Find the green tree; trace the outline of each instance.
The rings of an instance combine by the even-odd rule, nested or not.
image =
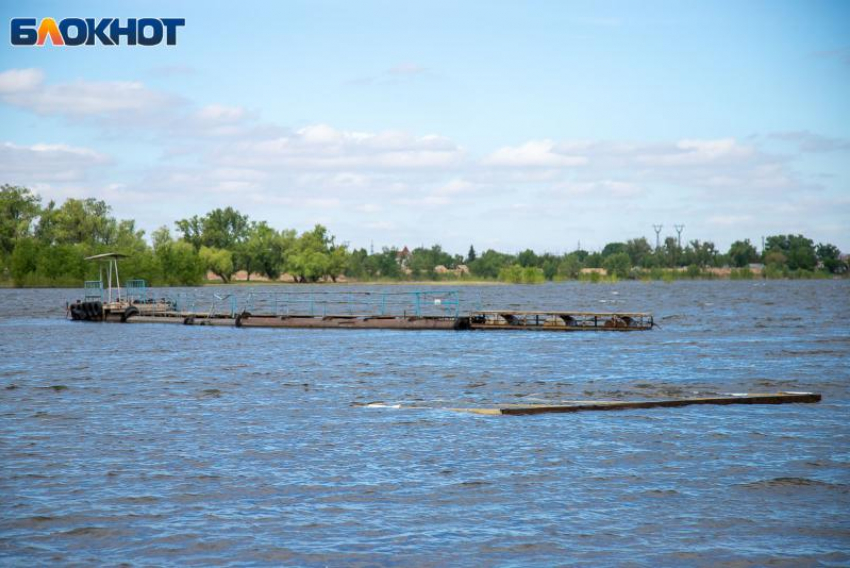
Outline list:
[[[223,280],[223,282],[228,283],[235,271],[232,253],[228,250],[203,246],[199,252],[200,257],[205,267]]]
[[[512,264],[514,265],[504,266],[499,271],[498,279],[503,282],[518,284],[533,284],[540,283],[545,281],[545,277],[542,269],[534,266],[524,267],[518,264]]]
[[[823,266],[827,270],[831,273],[838,274],[846,272],[847,268],[846,264],[840,258],[841,254],[840,250],[835,246],[831,244],[825,244],[819,243],[816,248],[816,253],[818,260]]]
[[[42,212],[36,232],[42,242],[50,244],[85,244],[93,246],[114,244],[118,229],[116,220],[109,216],[110,208],[104,201],[92,198],[84,199],[77,199],[69,198],[58,209],[52,203]]]
[[[333,282],[336,282],[340,275],[344,274],[349,261],[350,255],[347,246],[343,244],[344,245],[334,245],[331,249],[329,254],[328,269],[327,275],[331,278]]]
[[[781,253],[785,258],[785,263],[790,270],[814,270],[817,264],[817,258],[815,248],[812,240],[804,237],[803,235],[777,235],[766,238],[765,251],[768,254],[775,252]]]
[[[501,269],[505,266],[512,265],[516,257],[489,249],[472,262],[469,267],[473,275],[483,278],[497,278]]]
[[[582,260],[583,264],[587,267],[592,268],[601,268],[603,259],[601,253],[596,252],[586,254]]]
[[[176,221],[175,224],[185,240],[191,243],[199,250],[203,245],[210,248],[225,249],[233,251],[248,237],[250,230],[250,222],[248,216],[240,213],[231,207],[223,209],[218,208],[208,213],[202,218],[196,216]]]
[[[660,254],[664,267],[673,268],[681,265],[681,261],[683,256],[683,252],[676,238],[672,237],[667,237],[664,241],[661,250],[656,252],[656,254]]]
[[[512,264],[514,265],[504,266],[499,270],[498,277],[498,281],[517,284],[522,283],[522,267],[518,264]]]
[[[426,276],[433,279],[436,275],[435,266],[453,267],[455,258],[443,251],[440,245],[434,245],[430,248],[420,247],[416,248],[412,251],[408,264],[414,278],[419,278]]]
[[[629,255],[632,266],[643,266],[645,260],[652,255],[653,249],[645,237],[642,237],[628,240],[625,244],[624,252],[625,252]]]
[[[538,256],[534,251],[530,249],[526,249],[517,255],[516,259],[518,264],[524,268],[529,267],[535,267],[540,266],[540,260]]]
[[[257,272],[275,281],[280,275],[285,262],[285,256],[293,246],[295,239],[295,231],[286,231],[280,234],[264,222],[252,223],[247,238],[236,248],[236,266],[247,271],[249,280],[252,272]]]
[[[546,280],[553,280],[557,274],[559,263],[560,265],[560,259],[551,253],[545,253],[539,257],[540,265]]]
[[[94,265],[85,261],[84,257],[87,252],[82,244],[58,244],[49,246],[41,246],[36,259],[36,283],[44,282],[53,285],[77,285],[86,279],[87,270],[97,270]]]
[[[465,261],[467,265],[473,262],[477,259],[477,255],[473,245],[470,245],[468,253]]]
[[[28,279],[37,271],[37,263],[40,251],[40,247],[37,241],[32,238],[22,238],[17,243],[11,256],[10,267],[11,276],[16,286],[22,286],[28,284]]]
[[[198,250],[205,244],[204,239],[203,219],[195,215],[193,217],[176,221],[175,224],[180,232],[182,233],[183,240],[190,243]]]
[[[575,253],[571,253],[564,256],[558,266],[557,274],[562,278],[575,279],[577,280],[583,267],[582,263],[579,259],[579,256]]]
[[[759,260],[759,256],[757,251],[748,238],[743,240],[744,241],[738,240],[732,243],[728,253],[729,259],[732,265],[739,268],[744,267]]]
[[[331,267],[330,256],[330,250],[333,245],[333,238],[329,236],[325,227],[317,224],[313,230],[305,232],[300,236],[295,244],[293,252],[289,256],[286,263],[287,270],[295,277],[297,282],[305,283],[310,282],[316,282],[321,278],[328,275]]]
[[[624,278],[628,277],[631,267],[631,263],[629,255],[624,252],[618,252],[607,257],[603,263],[603,267],[609,275],[615,276],[619,278]]]
[[[601,253],[602,257],[604,259],[612,255],[627,252],[627,244],[619,242],[613,242],[605,245]]]
[[[364,264],[366,274],[370,277],[378,277],[394,279],[398,279],[402,277],[402,269],[397,259],[399,253],[398,249],[384,247],[381,253],[372,254],[365,259]]]
[[[184,241],[173,241],[167,227],[162,227],[153,233],[152,237],[154,248],[154,253],[161,271],[161,281],[168,285],[197,285],[202,283],[205,277],[207,268],[204,261],[191,243]]]
[[[12,253],[19,240],[30,235],[33,222],[40,212],[40,197],[32,193],[28,188],[5,184],[0,187],[0,254],[8,255]]]
[[[204,244],[210,247],[233,250],[248,237],[250,226],[248,216],[240,213],[231,207],[223,209],[216,209],[208,213],[203,222],[203,232]]]

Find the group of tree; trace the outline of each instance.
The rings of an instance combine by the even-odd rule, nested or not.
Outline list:
[[[43,207],[39,197],[26,188],[6,185],[0,187],[0,280],[12,281],[15,285],[47,285],[74,286],[86,279],[98,278],[99,265],[84,260],[89,256],[105,252],[120,252],[129,255],[120,265],[123,277],[143,278],[153,285],[198,285],[204,283],[209,272],[226,282],[239,270],[276,280],[285,271],[299,282],[316,282],[325,278],[334,280],[344,273],[349,255],[346,246],[336,244],[334,239],[321,224],[299,236],[294,230],[277,231],[264,222],[255,222],[232,208],[216,209],[202,216],[176,221],[176,237],[166,226],[153,231],[149,244],[133,220],[116,220],[106,202],[94,199],[68,199],[59,207],[53,200]]]
[[[627,278],[671,269],[697,276],[707,269],[726,266],[744,270],[752,264],[764,264],[766,275],[787,276],[811,274],[846,274],[849,266],[833,244],[817,244],[802,235],[778,235],[767,237],[761,252],[748,240],[736,240],[726,252],[719,251],[711,241],[692,240],[681,247],[677,238],[668,237],[657,249],[645,237],[610,243],[598,251],[576,250],[566,254],[538,253],[529,249],[514,255],[490,249],[479,254],[471,245],[466,255],[448,253],[439,245],[411,249],[387,247],[374,253],[362,248],[350,250],[320,225],[300,234],[291,229],[277,230],[264,221],[256,221],[230,207],[176,221],[174,235],[167,226],[152,232],[149,242],[133,220],[116,220],[104,200],[70,198],[60,205],[52,201],[45,205],[28,188],[6,185],[0,186],[0,279],[19,285],[78,285],[83,280],[97,277],[98,266],[83,259],[98,253],[116,251],[129,255],[121,264],[123,277],[144,278],[152,285],[199,285],[211,273],[228,283],[238,271],[276,281],[284,272],[297,282],[336,281],[340,276],[360,280],[428,280],[444,278],[469,278],[531,284],[547,280],[576,279],[603,268],[608,277]]]

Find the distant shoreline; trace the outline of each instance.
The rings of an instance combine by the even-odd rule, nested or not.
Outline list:
[[[301,283],[273,281],[232,281],[227,283],[210,281],[197,285],[176,286],[164,285],[151,285],[150,288],[207,288],[250,287],[266,286],[287,287],[298,289],[316,286],[323,287],[367,286],[426,286],[447,287],[456,286],[460,287],[479,286],[538,286],[569,283],[596,284],[639,283],[660,283],[669,284],[680,282],[712,281],[716,282],[739,281],[749,282],[784,281],[833,281],[850,280],[847,276],[833,276],[799,277],[756,277],[750,278],[704,277],[676,278],[671,279],[635,278],[620,279],[614,278],[588,279],[571,279],[547,281],[542,283],[518,283],[489,280],[428,280],[406,281],[354,281]],[[18,290],[31,289],[62,289],[67,290],[82,289],[82,285],[48,285],[16,286],[10,281],[1,281],[0,289]]]

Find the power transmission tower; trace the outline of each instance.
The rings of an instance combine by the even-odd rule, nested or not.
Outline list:
[[[675,230],[677,231],[678,237],[678,246],[681,250],[681,235],[683,230],[685,226],[684,224],[680,225],[674,225]]]
[[[660,250],[660,233],[663,228],[663,225],[659,224],[659,225],[652,224],[653,228],[656,234],[656,250]]]

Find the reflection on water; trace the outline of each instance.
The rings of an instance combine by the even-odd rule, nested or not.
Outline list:
[[[465,301],[506,308],[652,311],[661,327],[647,333],[579,334],[252,329],[73,323],[62,319],[64,302],[76,293],[63,290],[0,290],[0,560],[12,565],[116,563],[162,564],[415,565],[552,565],[558,563],[664,565],[731,563],[850,564],[850,390],[850,281],[833,282],[702,282],[463,287]],[[825,396],[821,405],[698,407],[522,417],[487,417],[448,412],[444,407],[593,398],[626,399],[782,390],[817,391]],[[410,410],[396,408],[401,403],[428,407]]]

